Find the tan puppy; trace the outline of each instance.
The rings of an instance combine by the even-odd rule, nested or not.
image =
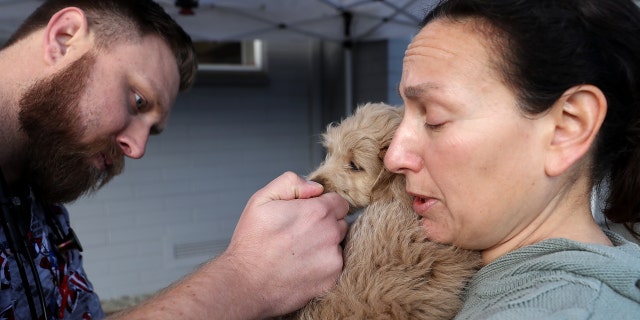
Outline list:
[[[323,136],[323,144],[327,153],[325,160],[315,171],[309,174],[308,179],[318,182],[324,186],[327,191],[337,192],[349,202],[353,210],[363,208],[371,202],[371,191],[380,174],[384,171],[383,159],[395,131],[402,119],[403,109],[381,104],[367,104],[358,108],[352,116],[345,119],[338,125],[329,125]]]
[[[452,319],[462,305],[461,296],[468,281],[480,266],[479,253],[429,242],[418,222],[418,217],[412,210],[411,200],[405,192],[403,176],[390,173],[384,168],[383,159],[394,132],[402,119],[403,109],[382,104],[366,104],[356,110],[354,115],[345,119],[338,126],[329,126],[323,137],[327,155],[325,161],[308,178],[322,183],[327,191],[334,191],[345,197],[354,209],[365,208],[357,220],[353,223],[345,240],[344,255],[345,266],[336,288],[322,297],[312,301],[294,316],[300,319]]]

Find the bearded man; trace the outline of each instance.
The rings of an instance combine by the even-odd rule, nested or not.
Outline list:
[[[0,198],[1,202],[0,255],[2,278],[0,290],[0,318],[21,319],[97,319],[105,317],[96,294],[82,267],[81,246],[70,227],[68,214],[63,204],[95,191],[123,171],[125,157],[136,159],[143,157],[149,136],[164,131],[177,93],[192,86],[196,72],[196,63],[190,37],[155,2],[148,0],[46,0],[19,28],[0,51],[0,70],[4,71],[0,83]],[[191,275],[140,306],[119,315],[138,319],[237,318],[268,317],[293,311],[334,285],[343,263],[339,244],[346,232],[344,217],[348,209],[346,202],[335,194],[322,194],[322,187],[287,172],[255,194],[245,209],[227,251]],[[290,256],[294,247],[300,254]],[[256,271],[254,264],[265,268]]]

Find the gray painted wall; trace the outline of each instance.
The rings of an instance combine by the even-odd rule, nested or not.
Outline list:
[[[178,98],[167,129],[162,135],[150,139],[146,155],[142,160],[128,161],[124,173],[94,195],[83,198],[68,206],[74,227],[85,249],[84,258],[86,270],[102,300],[151,293],[168,285],[224,250],[247,200],[258,189],[284,171],[291,170],[304,176],[325,157],[319,143],[319,135],[328,123],[343,118],[344,71],[340,44],[309,41],[267,43],[267,77],[247,78],[235,77],[232,84],[209,78]],[[356,102],[387,101],[390,83],[397,85],[397,80],[390,80],[386,74],[397,74],[400,63],[387,61],[398,54],[387,52],[392,47],[385,42],[358,45],[354,75],[358,84],[355,88]]]
[[[402,68],[402,61],[404,54],[406,48],[410,42],[410,38],[400,38],[380,41],[361,43],[356,44],[354,51],[354,102],[358,105],[368,102],[385,102],[394,105],[401,105],[402,101],[397,90],[401,78]]]
[[[316,143],[314,128],[320,127],[312,117],[319,105],[313,98],[311,75],[314,43],[296,42],[269,45],[268,83],[241,86],[205,85],[197,86],[179,97],[172,113],[168,128],[162,135],[150,139],[146,156],[142,160],[128,161],[125,173],[96,194],[80,200],[69,206],[73,226],[83,243],[86,270],[102,299],[149,293],[166,286],[224,249],[245,203],[253,192],[288,169],[304,175],[315,165],[314,154],[320,150]]]

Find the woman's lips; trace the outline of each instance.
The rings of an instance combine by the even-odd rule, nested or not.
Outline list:
[[[414,211],[419,215],[422,216],[426,215],[427,211],[434,206],[437,202],[437,200],[433,198],[424,197],[418,196],[414,196],[413,207]]]

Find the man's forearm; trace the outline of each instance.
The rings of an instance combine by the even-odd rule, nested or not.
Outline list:
[[[255,301],[262,298],[251,286],[251,282],[228,257],[223,255],[203,265],[200,269],[174,284],[168,287],[140,305],[116,314],[108,318],[113,320],[122,319],[256,319],[263,318],[266,312],[265,301]]]

